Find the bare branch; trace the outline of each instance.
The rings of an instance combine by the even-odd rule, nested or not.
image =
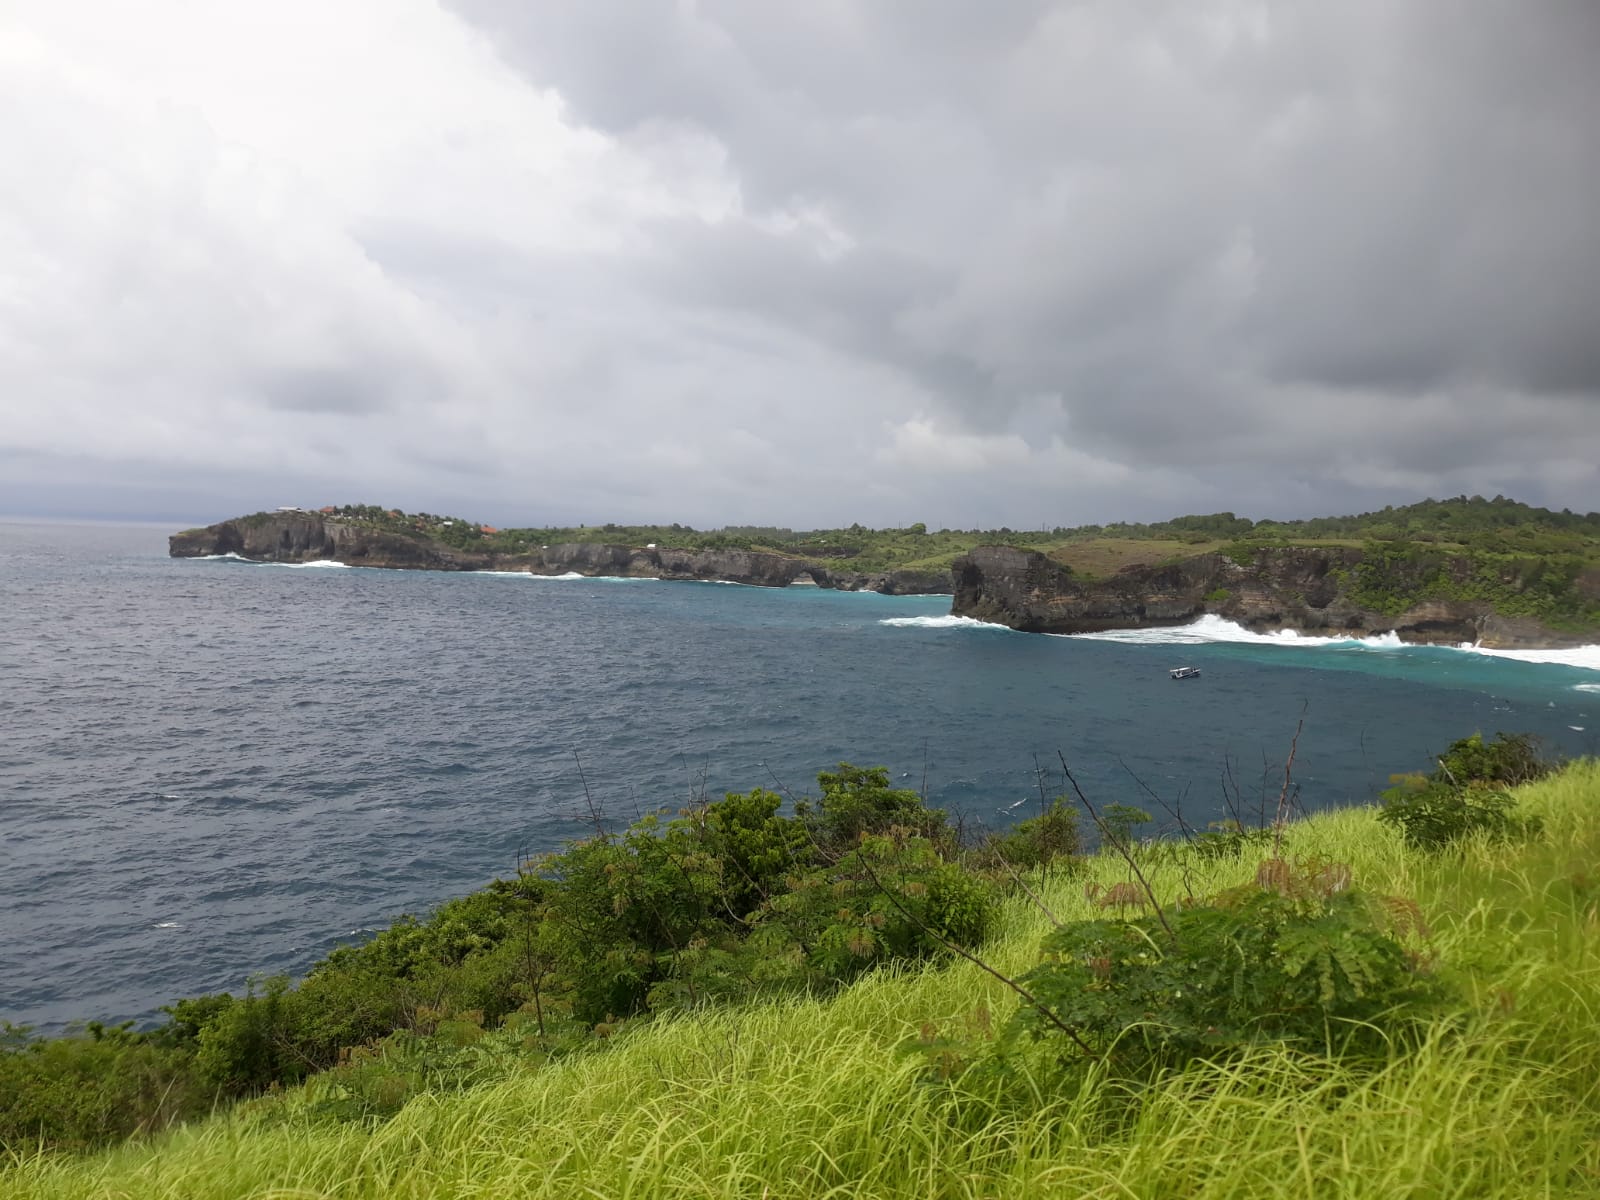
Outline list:
[[[603,816],[595,804],[582,765],[578,750],[574,747],[572,751],[582,783],[585,799],[591,822],[595,828],[597,836],[603,838],[608,835],[603,823]]]
[[[1105,822],[1084,793],[1069,769],[1063,754],[1058,749],[1058,753],[1064,773],[1074,792],[1087,811],[1105,841],[1109,842],[1130,868],[1142,887],[1159,921],[1169,937],[1176,941],[1176,936],[1155,893],[1124,840]]]
[[[1068,1037],[1087,1056],[1095,1056],[1092,1050],[1073,1027],[1065,1023],[1047,1006],[1023,986],[931,927],[902,903],[896,893],[885,885],[863,852],[859,857],[862,868],[874,885],[905,918],[946,949],[973,964],[1003,984]]]
[[[1118,755],[1117,762],[1147,796],[1170,817],[1175,821],[1180,832],[1186,841],[1192,841],[1193,831],[1184,820],[1181,813],[1181,799],[1177,807],[1168,804],[1161,796],[1148,786],[1145,781]]]
[[[1281,846],[1283,835],[1287,822],[1287,809],[1292,779],[1292,767],[1296,756],[1298,740],[1304,725],[1304,706],[1285,762],[1283,782],[1277,804],[1274,822],[1274,858],[1281,858]]]

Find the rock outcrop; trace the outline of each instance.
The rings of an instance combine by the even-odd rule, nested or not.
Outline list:
[[[1081,633],[1187,624],[1208,612],[1258,632],[1289,630],[1321,636],[1370,636],[1392,631],[1404,641],[1441,644],[1476,643],[1493,648],[1563,647],[1597,640],[1550,629],[1531,618],[1500,615],[1487,602],[1428,599],[1390,616],[1358,605],[1350,596],[1349,581],[1363,554],[1356,548],[1264,548],[1246,565],[1213,553],[1158,566],[1132,566],[1107,579],[1082,580],[1041,553],[1000,546],[977,547],[955,563],[952,612],[1028,632]]]
[[[353,565],[400,569],[471,570],[486,569],[493,563],[493,556],[462,551],[431,539],[409,536],[306,512],[261,513],[170,536],[168,553],[173,557],[198,557],[229,554],[256,561],[297,563],[331,560]]]
[[[173,535],[168,539],[171,557],[200,557],[230,554],[255,561],[298,563],[328,559],[354,566],[452,571],[505,570],[552,576],[562,574],[729,582],[766,587],[785,587],[805,577],[820,587],[851,591],[869,590],[891,594],[949,594],[952,584],[948,573],[917,571],[864,573],[836,571],[817,561],[767,552],[731,549],[697,549],[593,543],[555,544],[516,554],[464,551],[422,534],[398,533],[320,513],[292,511],[256,514]]]

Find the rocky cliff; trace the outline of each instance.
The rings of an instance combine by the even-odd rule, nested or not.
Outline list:
[[[403,569],[462,570],[488,569],[494,556],[461,551],[431,539],[413,537],[307,512],[260,513],[172,535],[168,540],[170,557],[198,557],[229,554],[256,561],[294,563],[331,560],[353,565]]]
[[[1083,580],[1038,552],[993,546],[979,547],[955,562],[952,612],[1030,632],[1078,633],[1186,624],[1209,612],[1258,632],[1289,630],[1322,636],[1367,636],[1393,631],[1405,641],[1449,644],[1472,642],[1495,648],[1560,647],[1594,642],[1598,636],[1555,631],[1531,618],[1501,615],[1488,602],[1426,599],[1399,613],[1386,614],[1363,607],[1352,599],[1350,581],[1363,556],[1359,549],[1294,547],[1260,549],[1248,564],[1210,553],[1167,565],[1131,567],[1106,580]]]
[[[746,550],[639,547],[600,543],[554,544],[524,553],[506,554],[460,550],[423,535],[402,534],[319,513],[293,511],[255,514],[170,536],[169,555],[182,558],[232,554],[255,561],[295,563],[329,559],[350,565],[397,569],[522,571],[544,575],[568,574],[730,582],[780,588],[806,579],[820,587],[851,591],[869,590],[890,594],[949,594],[952,582],[948,573],[900,571],[863,573],[839,571],[815,561],[773,553]]]

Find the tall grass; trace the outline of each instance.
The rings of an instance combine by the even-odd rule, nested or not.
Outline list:
[[[1524,808],[1544,818],[1544,835],[1532,844],[1475,843],[1436,858],[1409,851],[1365,809],[1322,814],[1290,827],[1287,852],[1348,862],[1360,887],[1416,899],[1430,924],[1432,950],[1465,999],[1416,1046],[1374,1067],[1334,1066],[1279,1047],[1167,1076],[1142,1089],[1048,1068],[936,1086],[922,1081],[926,1063],[901,1049],[927,1021],[977,1030],[1009,1013],[1013,999],[997,982],[970,965],[875,974],[830,1000],[796,1000],[662,1020],[624,1034],[605,1050],[527,1071],[465,1093],[419,1097],[377,1129],[318,1121],[303,1093],[268,1099],[145,1144],[86,1158],[22,1155],[0,1170],[0,1196],[157,1198],[226,1197],[844,1197],[1496,1197],[1600,1195],[1600,763],[1586,762],[1519,792]],[[1148,868],[1160,895],[1206,894],[1251,877],[1254,860],[1187,863],[1174,859]],[[985,956],[1004,972],[1033,964],[1048,920],[1029,904],[1015,904]],[[1046,882],[1040,896],[1061,920],[1094,914],[1081,877],[1060,876]],[[1090,878],[1118,883],[1126,868],[1104,857],[1089,863]]]

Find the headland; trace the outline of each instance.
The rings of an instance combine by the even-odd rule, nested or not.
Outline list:
[[[168,551],[175,557],[229,555],[260,562],[301,563],[325,560],[366,567],[714,581],[769,587],[804,583],[841,591],[952,595],[952,613],[1031,632],[1069,634],[1183,625],[1210,613],[1254,631],[1364,637],[1392,632],[1408,643],[1474,644],[1493,649],[1560,649],[1600,642],[1600,513],[1552,512],[1505,498],[1460,497],[1353,516],[1258,522],[1225,512],[1147,524],[1094,525],[1033,531],[862,527],[809,531],[747,525],[703,532],[682,525],[553,527],[503,530],[459,518],[359,505],[261,512],[174,534]]]

